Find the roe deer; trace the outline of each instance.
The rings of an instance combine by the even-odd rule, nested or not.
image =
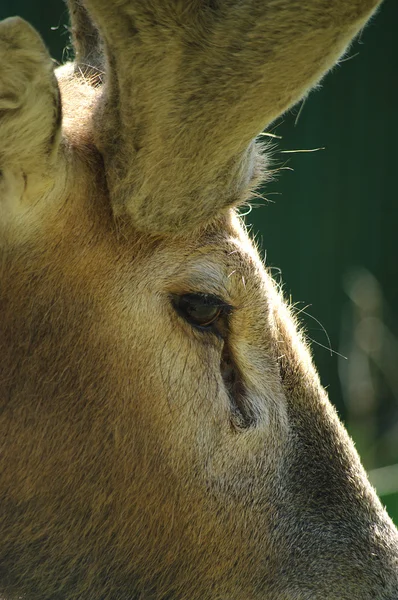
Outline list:
[[[38,34],[21,18],[8,18],[0,24],[0,244],[1,248],[0,395],[0,596],[6,600],[398,600],[398,534],[369,483],[354,448],[320,384],[308,351],[288,310],[234,211],[267,172],[267,162],[254,139],[260,131],[308,91],[342,54],[380,2],[376,0],[69,0],[76,60],[56,70]]]

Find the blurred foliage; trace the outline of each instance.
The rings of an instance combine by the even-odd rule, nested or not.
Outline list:
[[[396,0],[386,0],[378,14],[353,45],[347,55],[324,81],[319,89],[268,129],[276,138],[262,138],[271,142],[272,168],[276,170],[275,180],[262,191],[267,201],[259,200],[253,204],[259,205],[246,218],[277,279],[283,278],[285,294],[293,302],[313,347],[314,357],[323,382],[353,436],[370,476],[393,518],[398,523],[398,312],[397,244],[398,202],[396,186],[398,123],[396,116],[398,101],[398,46],[396,39],[398,4]],[[66,8],[62,0],[1,0],[0,19],[19,13],[39,30],[56,60],[62,61],[69,39]],[[290,150],[311,150],[324,147],[316,152],[291,153]]]

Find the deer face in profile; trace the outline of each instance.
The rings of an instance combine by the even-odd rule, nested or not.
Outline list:
[[[138,0],[69,0],[77,61],[56,71],[37,33],[20,18],[0,23],[0,403],[0,593],[4,600],[329,600],[395,600],[398,596],[398,535],[367,480],[353,445],[328,401],[296,325],[234,211],[266,173],[266,161],[253,140],[262,129],[307,92],[342,53],[378,4],[377,0],[308,0],[218,1]]]

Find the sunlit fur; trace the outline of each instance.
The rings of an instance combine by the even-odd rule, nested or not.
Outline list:
[[[51,61],[37,34],[24,21],[13,19],[0,23],[0,592],[3,600],[393,600],[398,597],[398,534],[368,482],[354,448],[326,396],[292,316],[235,213],[234,206],[245,200],[265,164],[254,148],[252,138],[270,121],[306,92],[333,63],[379,2],[373,0],[322,2],[318,0],[211,1],[86,1],[102,33],[107,59],[104,76],[98,69],[98,47],[90,54],[81,41],[78,18],[74,25],[79,64],[62,67],[57,72],[61,103]],[[217,295],[234,308],[222,337],[192,327],[173,308],[170,296],[193,292]],[[228,353],[243,391],[237,415],[223,377],[222,361]],[[97,58],[91,69],[83,62],[88,54]]]

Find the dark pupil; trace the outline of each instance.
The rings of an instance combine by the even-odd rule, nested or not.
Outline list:
[[[217,319],[221,311],[220,301],[215,297],[208,295],[187,294],[179,298],[178,307],[183,316],[192,323],[204,327],[210,325]]]

